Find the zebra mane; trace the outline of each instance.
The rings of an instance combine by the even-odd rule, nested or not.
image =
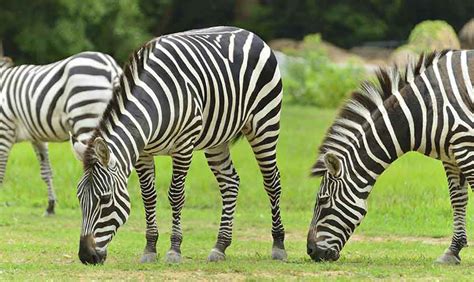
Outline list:
[[[145,58],[147,58],[154,44],[160,38],[155,38],[139,47],[132,52],[123,66],[123,72],[118,82],[113,84],[113,93],[112,98],[109,102],[100,120],[99,124],[95,129],[87,144],[87,147],[84,153],[83,164],[84,169],[87,169],[94,165],[96,158],[94,148],[94,140],[98,137],[102,137],[102,132],[106,129],[108,124],[112,118],[113,113],[119,113],[120,100],[124,101],[126,98],[126,94],[123,90],[125,87],[125,77],[131,83],[133,83],[133,73],[144,66]]]
[[[440,58],[447,54],[450,50],[444,50],[439,52],[432,52],[428,54],[421,54],[418,59],[416,65],[412,61],[407,64],[403,73],[395,66],[386,69],[382,68],[376,71],[376,81],[366,81],[362,82],[358,90],[354,91],[351,96],[342,108],[334,122],[328,130],[322,143],[319,148],[319,156],[311,171],[311,175],[316,176],[322,176],[326,170],[326,166],[324,162],[324,156],[335,143],[350,143],[354,142],[354,137],[348,137],[351,135],[358,137],[359,133],[352,130],[350,124],[358,124],[364,129],[368,128],[367,116],[372,114],[388,99],[393,95],[393,90],[399,90],[423,73],[426,69],[432,65],[435,58]]]

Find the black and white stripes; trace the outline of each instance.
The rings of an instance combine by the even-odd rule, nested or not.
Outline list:
[[[460,262],[459,251],[467,243],[465,229],[465,212],[467,201],[467,183],[474,186],[474,116],[473,112],[474,100],[472,77],[474,70],[474,51],[445,51],[421,56],[416,66],[409,66],[403,80],[396,70],[382,71],[378,74],[379,86],[367,82],[353,95],[329,130],[320,149],[320,156],[313,169],[313,175],[323,176],[308,237],[308,254],[315,260],[336,260],[339,256],[339,252],[367,212],[366,200],[378,176],[394,161],[406,152],[415,151],[442,160],[448,177],[451,201],[454,212],[454,233],[451,246],[437,261],[445,263],[456,263]]]
[[[76,148],[78,142],[86,143],[90,137],[112,95],[113,84],[117,83],[121,70],[110,56],[95,52],[84,52],[55,63],[43,66],[27,65],[13,66],[12,62],[7,58],[0,59],[0,184],[3,180],[9,153],[14,143],[24,141],[31,141],[40,162],[42,178],[48,186],[48,198],[49,202],[47,214],[54,214],[54,205],[56,198],[52,183],[52,174],[48,154],[47,142],[61,142],[69,139],[69,131],[73,134]],[[75,151],[81,156],[81,151]]]
[[[84,263],[97,263],[105,260],[105,246],[130,213],[126,180],[134,166],[139,176],[145,209],[147,226],[146,235],[147,242],[141,262],[155,261],[156,255],[156,244],[158,237],[155,215],[156,195],[154,184],[153,155],[171,155],[173,165],[173,173],[168,195],[172,210],[171,246],[166,259],[171,262],[180,261],[182,240],[181,213],[185,200],[184,184],[194,150],[204,149],[210,167],[218,181],[223,201],[222,215],[217,241],[208,258],[211,262],[224,259],[226,248],[231,244],[233,219],[239,184],[239,178],[230,158],[229,143],[240,134],[245,135],[252,147],[264,179],[264,186],[270,200],[272,216],[273,258],[282,260],[287,256],[284,247],[284,229],[281,221],[279,204],[281,191],[279,172],[276,163],[276,145],[279,133],[279,122],[282,93],[281,79],[276,59],[269,47],[255,35],[245,30],[229,27],[217,27],[162,36],[151,41],[133,53],[124,69],[121,86],[106,110],[101,123],[87,147],[84,162],[84,176],[77,188],[83,212],[83,226],[79,256]],[[82,196],[88,193],[97,199],[105,191],[110,191],[112,195],[108,201],[98,202]],[[106,177],[112,179],[112,183],[104,185]],[[99,233],[99,229],[108,231]]]

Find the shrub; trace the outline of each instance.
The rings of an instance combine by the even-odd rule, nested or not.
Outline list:
[[[405,65],[410,58],[415,58],[423,52],[429,52],[437,50],[439,51],[445,49],[460,49],[460,44],[455,31],[449,24],[444,21],[438,20],[433,21],[424,21],[416,25],[409,35],[408,43],[396,49],[391,56],[391,61],[401,66]]]
[[[296,104],[309,105],[320,107],[329,108],[337,107],[353,90],[357,88],[361,81],[365,76],[365,70],[355,60],[343,65],[331,62],[324,48],[322,48],[320,34],[313,34],[305,37],[302,46],[297,50],[286,50],[285,53],[291,56],[286,61],[283,71],[284,101],[288,103]]]

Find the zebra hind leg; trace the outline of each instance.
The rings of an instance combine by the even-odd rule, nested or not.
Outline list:
[[[279,127],[278,121],[276,124],[272,123],[273,119],[268,119],[267,123],[263,123],[260,128],[244,132],[252,148],[259,166],[264,182],[264,187],[270,201],[272,217],[272,235],[273,239],[272,254],[272,258],[276,260],[286,260],[287,256],[284,245],[285,234],[280,213],[280,198],[281,194],[280,175],[276,161],[276,146],[278,137]],[[253,132],[258,132],[258,134],[254,134]]]
[[[184,188],[185,180],[192,158],[192,148],[185,153],[175,154],[172,155],[172,164],[173,168],[171,184],[168,193],[168,197],[172,210],[172,229],[170,238],[171,246],[169,250],[166,254],[166,261],[169,263],[177,263],[181,262],[181,251],[180,247],[182,242],[182,232],[180,220],[181,220],[181,211],[184,205],[185,199],[185,193]]]
[[[40,171],[42,180],[46,183],[48,191],[48,206],[45,212],[44,216],[51,216],[55,214],[55,209],[56,197],[52,182],[52,171],[49,159],[48,148],[47,143],[39,142],[33,142],[32,144],[36,154],[38,160],[40,164]]]
[[[0,132],[2,132],[4,136],[3,137],[1,133],[0,135],[0,186],[2,186],[4,178],[6,172],[6,168],[10,152],[15,140],[15,137],[12,131],[5,127],[0,120]],[[2,118],[1,114],[0,118]]]
[[[209,167],[210,167],[218,182],[222,200],[222,209],[221,220],[216,244],[208,256],[208,261],[214,262],[224,260],[225,258],[225,250],[231,244],[232,238],[233,221],[239,187],[239,177],[233,165],[230,155],[228,144],[223,144],[223,145],[210,149],[206,149],[205,153]]]
[[[459,253],[463,247],[467,246],[466,223],[466,208],[468,200],[468,195],[466,178],[464,176],[460,171],[457,165],[445,162],[442,162],[447,176],[449,188],[450,200],[453,211],[453,235],[451,244],[447,250],[436,261],[436,263],[445,264],[459,264],[461,260]]]
[[[140,261],[142,263],[150,263],[156,261],[157,255],[156,245],[158,240],[159,234],[156,222],[156,209],[157,197],[155,185],[155,169],[153,156],[149,155],[140,156],[135,166],[136,171],[139,178],[142,198],[145,210],[146,228],[146,245]]]

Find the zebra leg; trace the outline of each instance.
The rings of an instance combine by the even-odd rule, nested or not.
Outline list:
[[[10,132],[6,131],[5,136],[0,136],[0,187],[3,183],[4,177],[6,172],[6,168],[8,160],[9,154],[14,143],[15,138],[14,138],[13,134],[7,134]],[[2,130],[2,125],[0,122],[0,130]]]
[[[166,260],[170,263],[179,263],[181,260],[181,252],[180,248],[182,241],[182,232],[180,220],[181,218],[181,211],[184,205],[185,199],[184,186],[186,177],[192,158],[192,149],[185,153],[175,154],[172,155],[173,170],[171,184],[168,193],[168,197],[172,210],[172,230],[170,238],[171,244],[170,250],[166,254]]]
[[[233,165],[230,155],[228,144],[224,144],[217,147],[205,150],[205,154],[207,159],[208,164],[215,176],[218,182],[223,204],[219,232],[217,237],[217,241],[214,247],[211,251],[208,257],[208,261],[219,261],[225,259],[225,250],[231,244],[232,236],[233,219],[236,206],[236,202],[239,188],[239,177]]]
[[[142,198],[145,210],[146,228],[146,245],[140,261],[141,263],[156,262],[157,253],[156,246],[159,235],[156,220],[156,203],[157,197],[155,185],[155,169],[154,160],[152,155],[141,155],[135,165],[136,172],[139,178]]]
[[[459,253],[463,247],[467,246],[466,223],[466,208],[468,200],[468,195],[466,179],[459,169],[457,165],[445,162],[442,162],[447,176],[449,188],[450,199],[453,212],[453,235],[451,245],[445,252],[445,253],[436,260],[437,263],[448,264],[459,264],[461,260]]]
[[[287,256],[284,245],[285,234],[280,213],[280,198],[281,194],[280,175],[276,161],[276,147],[278,136],[278,123],[276,124],[262,124],[262,127],[258,128],[256,126],[249,130],[249,126],[244,127],[244,132],[252,148],[259,166],[264,182],[264,187],[270,201],[272,216],[272,235],[273,239],[272,258],[276,260],[285,260]],[[270,123],[274,119],[269,119],[267,123]]]
[[[56,197],[52,182],[52,171],[49,159],[48,148],[47,143],[41,142],[33,142],[32,144],[36,154],[38,160],[40,164],[41,178],[46,183],[48,190],[48,206],[45,212],[45,216],[50,216],[55,214],[54,207],[55,209]]]

